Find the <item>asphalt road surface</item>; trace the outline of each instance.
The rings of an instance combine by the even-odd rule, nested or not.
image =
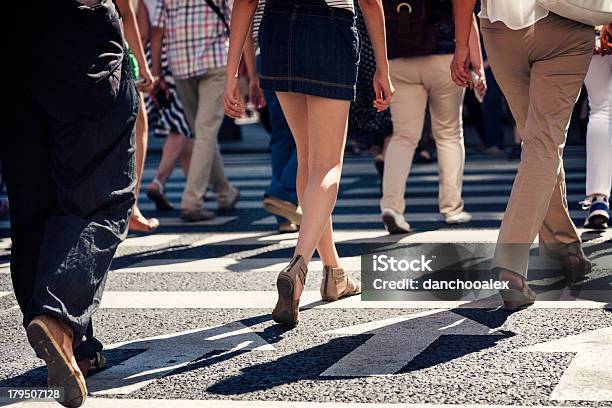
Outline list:
[[[321,263],[311,263],[299,326],[287,331],[271,322],[270,312],[275,300],[275,277],[291,256],[297,234],[277,235],[275,220],[262,209],[261,202],[270,172],[267,155],[238,155],[226,156],[227,174],[243,195],[236,211],[207,222],[184,224],[178,218],[178,211],[158,214],[143,193],[141,208],[148,215],[159,216],[162,226],[154,236],[131,236],[121,245],[109,275],[101,308],[94,317],[97,336],[105,343],[108,368],[88,380],[91,395],[86,407],[270,407],[369,407],[399,404],[415,407],[451,406],[612,406],[612,255],[611,230],[601,234],[584,232],[585,248],[597,265],[590,279],[609,291],[594,299],[579,293],[575,302],[570,294],[560,301],[540,300],[530,309],[510,314],[498,308],[499,297],[485,304],[454,302],[361,302],[358,296],[327,304],[318,298]],[[471,156],[466,167],[464,199],[475,221],[451,228],[443,223],[437,208],[437,171],[435,165],[416,165],[408,182],[407,218],[416,231],[410,235],[388,236],[383,229],[378,212],[379,182],[369,157],[347,157],[337,208],[334,213],[339,251],[350,274],[359,278],[361,252],[378,246],[386,248],[420,242],[494,242],[517,164],[500,157]],[[46,370],[28,346],[11,288],[9,269],[10,240],[7,221],[0,223],[0,389],[45,386]],[[576,224],[582,225],[584,214],[577,202],[584,197],[584,151],[569,150],[566,160],[569,205]],[[172,202],[178,207],[184,180],[178,168],[166,189]],[[142,191],[153,176],[159,156],[149,157]],[[541,292],[550,283],[532,279],[531,284]],[[23,403],[23,407],[57,406],[53,403]],[[206,205],[216,209],[213,199]]]

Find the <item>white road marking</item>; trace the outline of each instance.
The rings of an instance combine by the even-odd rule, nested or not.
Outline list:
[[[225,325],[196,329],[119,343],[108,346],[106,350],[119,349],[143,349],[147,350],[119,364],[115,365],[87,379],[88,390],[94,395],[128,394],[139,389],[170,372],[187,365],[192,361],[214,350],[233,351],[239,350],[262,351],[275,351],[274,347],[240,322],[233,322]]]
[[[403,234],[391,235],[382,229],[344,230],[334,230],[334,242],[339,243],[374,243],[388,244],[396,243],[400,244],[409,243],[447,243],[451,242],[466,243],[476,242],[483,243],[496,243],[499,229],[444,229]],[[215,245],[243,245],[272,244],[297,239],[298,233],[281,234],[266,232],[246,232],[242,233],[220,233],[212,234],[191,244],[192,246]]]
[[[11,238],[3,238],[1,239],[0,240],[0,249],[10,249],[12,245],[12,243]]]
[[[437,404],[383,403],[361,403],[327,402],[322,403],[293,401],[231,400],[172,400],[150,399],[119,399],[90,397],[86,402],[86,408],[209,408],[581,408],[577,406],[573,407],[568,405],[558,406],[528,405],[530,406],[514,405],[463,404]],[[7,402],[9,407],[18,408],[57,408],[58,404],[54,402],[39,402],[35,401],[19,402]]]
[[[380,204],[380,199],[376,198],[341,198],[337,200],[335,207],[340,208],[378,208]],[[497,204],[507,204],[508,198],[504,196],[495,196],[493,197],[464,197],[464,201],[466,205],[479,205],[484,204],[488,205]],[[407,205],[419,205],[438,206],[438,197],[415,197],[413,198],[407,197]],[[237,203],[236,209],[256,209],[263,208],[262,204],[262,200],[252,200],[248,201],[242,200]],[[138,205],[142,209],[152,210],[154,207],[154,203],[142,203]],[[216,202],[212,201],[206,201],[205,207],[213,210],[217,208]],[[568,196],[568,201],[579,201],[585,197],[581,195]],[[175,205],[176,209],[181,206]]]
[[[512,188],[512,183],[504,184],[489,183],[484,185],[476,184],[465,184],[462,188],[463,193],[481,192],[510,192]],[[406,188],[406,198],[411,202],[410,194],[419,193],[437,193],[439,189],[439,185],[412,185],[409,181]],[[343,195],[348,196],[359,196],[377,194],[375,195],[380,195],[380,187],[354,187],[343,192]],[[568,191],[575,190],[580,190],[584,188],[584,183],[567,183],[566,187]],[[580,196],[579,200],[583,200],[584,196]],[[573,195],[570,197],[578,197],[577,195]]]
[[[237,216],[218,216],[211,220],[194,222],[186,222],[177,217],[158,217],[161,226],[179,226],[183,227],[192,226],[217,226],[226,224],[238,218]]]
[[[197,259],[174,259],[146,260],[132,265],[126,268],[117,269],[112,272],[117,273],[152,272],[228,272],[251,271],[257,272],[272,271],[280,272],[288,263],[290,259],[280,258],[255,258],[239,259],[220,257],[221,258]],[[360,257],[348,257],[342,258],[345,269],[352,271],[357,271],[361,270],[361,262]],[[323,267],[320,261],[312,261],[308,268],[312,270],[322,270]]]
[[[333,220],[334,224],[350,224],[373,223],[379,223],[382,227],[382,222],[379,214],[365,213],[367,214],[333,214]],[[429,212],[424,212],[420,213],[406,213],[406,219],[410,222],[444,222],[444,217],[440,214]],[[501,221],[504,214],[503,212],[470,212],[473,221]],[[251,223],[254,225],[276,225],[277,223],[275,216],[268,216]],[[577,218],[584,217],[585,211],[570,211],[571,218]]]
[[[125,241],[120,244],[121,247],[148,247],[164,245],[179,238],[182,235],[174,234],[154,234],[152,235],[144,236],[128,237]]]
[[[321,377],[359,377],[389,375],[394,374],[400,370],[420,354],[442,335],[475,335],[502,336],[501,332],[447,310],[442,309],[418,313],[412,315],[372,322],[322,333],[331,334],[354,335],[368,333],[375,334],[363,344],[352,351],[322,373]]]
[[[567,401],[612,401],[612,327],[609,327],[530,346],[518,350],[522,352],[544,352],[549,353],[564,352],[577,353],[550,396],[550,400]]]
[[[5,296],[9,295],[13,292],[6,292],[2,291],[4,292],[0,292],[0,298],[4,297]]]
[[[277,299],[277,293],[273,291],[150,291],[143,292],[134,291],[105,291],[101,303],[101,308],[108,309],[254,309],[269,309],[273,307]],[[303,291],[301,298],[301,309],[403,309],[426,308],[493,308],[502,304],[496,297],[488,300],[474,301],[361,301],[360,296],[352,296],[333,302],[325,302],[321,300],[319,291]],[[612,305],[606,302],[600,302],[580,299],[571,301],[538,301],[529,309],[612,309]]]

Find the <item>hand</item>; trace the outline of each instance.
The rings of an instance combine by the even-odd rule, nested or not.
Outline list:
[[[604,25],[602,29],[600,39],[601,37],[601,45],[600,52],[602,56],[607,55],[612,55],[612,23],[608,24],[609,25]]]
[[[479,79],[476,83],[472,83],[472,86],[475,92],[479,95],[481,99],[484,99],[487,89],[486,77],[485,72],[482,66],[474,66],[473,64],[472,68],[474,72],[478,75]]]
[[[468,46],[463,46],[457,45],[455,51],[454,57],[451,66],[451,77],[453,81],[459,86],[464,87],[470,87],[472,82],[471,76],[468,70],[470,62],[470,52]]]
[[[139,75],[142,79],[142,83],[141,81],[137,86],[137,89],[141,92],[149,92],[153,89],[154,83],[154,78],[147,66],[143,68],[141,67],[139,70]]]
[[[158,76],[154,84],[153,89],[149,93],[150,97],[154,100],[155,104],[159,107],[160,104],[157,100],[157,93],[162,91],[165,95],[165,99],[168,100],[171,98],[171,94],[170,89],[168,85],[165,81],[162,76]]]
[[[256,109],[260,109],[266,106],[266,102],[262,90],[260,86],[259,76],[253,75],[249,80],[249,101],[255,105]]]
[[[373,85],[375,93],[375,100],[373,101],[373,105],[377,110],[377,112],[381,112],[389,108],[394,91],[395,91],[389,77],[388,71],[383,72],[377,69],[373,79]]]
[[[223,96],[224,110],[227,115],[232,118],[237,119],[241,117],[245,114],[245,106],[240,94],[240,91],[237,77],[232,76],[227,79]]]

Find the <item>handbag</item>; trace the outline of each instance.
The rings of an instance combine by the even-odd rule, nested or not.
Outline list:
[[[612,22],[612,0],[538,0],[539,5],[544,8],[563,17],[580,22],[587,25],[596,26],[607,24]]]

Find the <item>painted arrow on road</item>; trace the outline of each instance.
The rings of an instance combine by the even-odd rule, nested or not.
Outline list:
[[[224,325],[202,328],[114,344],[106,349],[144,349],[147,350],[121,363],[104,370],[88,379],[87,384],[89,391],[94,395],[117,394],[128,394],[175,370],[212,351],[229,351],[245,350],[272,351],[276,349],[255,333],[248,327],[239,322],[235,322]]]
[[[530,346],[518,350],[522,352],[545,352],[549,353],[560,352],[567,352],[576,353],[574,358],[563,374],[559,382],[550,396],[550,400],[585,401],[612,401],[612,327],[609,327]]]
[[[371,333],[375,335],[322,373],[321,376],[345,377],[354,377],[388,375],[396,373],[416,357],[441,336],[446,335],[472,335],[503,336],[501,332],[445,309],[438,309],[354,326],[325,332],[323,334],[355,335]]]

